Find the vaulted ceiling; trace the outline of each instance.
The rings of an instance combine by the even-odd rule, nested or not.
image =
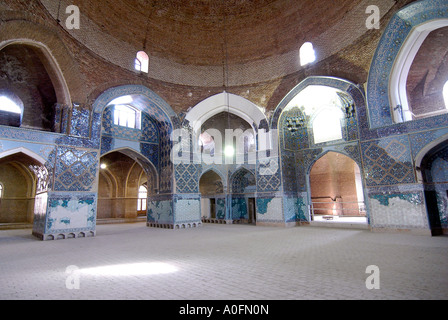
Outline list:
[[[318,0],[293,1],[289,0],[228,0],[224,1],[206,0],[110,0],[102,1],[74,0],[73,3],[105,32],[115,38],[141,49],[146,44],[146,49],[153,55],[159,55],[182,64],[205,65],[221,65],[227,48],[229,63],[244,63],[297,50],[297,46],[324,33],[334,26],[352,11],[363,0],[340,0],[336,1]]]

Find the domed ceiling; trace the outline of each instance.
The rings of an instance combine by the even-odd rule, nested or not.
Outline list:
[[[224,61],[228,63],[230,85],[242,85],[277,79],[301,69],[297,53],[304,42],[311,41],[316,45],[319,60],[323,60],[345,48],[369,31],[366,27],[366,8],[371,4],[371,0],[340,0],[336,1],[320,0],[119,0],[59,0],[39,0],[55,19],[62,20],[64,12],[61,8],[73,4],[79,7],[82,16],[80,30],[66,30],[74,37],[90,49],[112,63],[131,69],[136,51],[145,50],[150,56],[150,77],[156,79],[173,83],[197,86],[222,86]],[[382,14],[386,14],[396,1],[390,0],[379,0],[375,2]]]
[[[361,1],[359,0],[318,1],[314,0],[302,1],[280,0],[227,0],[223,1],[211,0],[111,0],[102,1],[75,0],[74,4],[79,6],[82,12],[99,25],[103,31],[115,38],[128,43],[137,48],[142,48],[145,43],[148,52],[185,65],[221,65],[225,56],[225,44],[227,44],[229,64],[238,64],[273,56],[296,50],[298,45],[323,33],[342,19]]]

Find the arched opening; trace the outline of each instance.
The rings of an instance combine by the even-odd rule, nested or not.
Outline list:
[[[201,208],[202,216],[201,218],[203,222],[211,222],[209,223],[222,222],[225,218],[225,202],[224,187],[222,179],[215,171],[212,170],[207,172],[202,175],[199,181],[199,188],[201,195]]]
[[[445,101],[444,93],[444,89],[448,76],[448,66],[447,62],[448,50],[446,44],[448,41],[448,27],[443,27],[434,30],[428,33],[428,31],[423,33],[426,37],[419,47],[410,67],[406,81],[406,96],[402,97],[403,105],[402,104],[403,121],[416,120],[448,113],[447,105]]]
[[[444,233],[448,233],[448,140],[445,140],[427,152],[421,161],[420,168],[422,176],[425,193],[425,197],[430,228],[433,235],[439,235]]]
[[[46,200],[48,177],[48,172],[41,162],[30,156],[22,152],[18,151],[19,152],[9,153],[0,158],[0,182],[1,186],[0,209],[0,226],[7,228],[29,226],[36,222],[35,216],[46,212]]]
[[[245,120],[238,116],[228,112],[221,112],[208,119],[202,124],[198,142],[201,149],[202,160],[208,164],[242,164],[255,163],[256,157],[256,142],[255,133],[251,125]],[[225,152],[232,147],[233,153]]]
[[[349,94],[335,87],[315,84],[311,84],[301,88],[297,88],[297,92],[284,107],[278,120],[283,132],[282,138],[284,141],[285,148],[294,150],[306,148],[318,144],[335,142],[345,140],[357,140],[357,135],[356,130],[357,120],[354,100]]]
[[[241,223],[256,224],[256,209],[255,205],[256,185],[256,177],[252,172],[244,168],[242,168],[233,174],[230,180],[231,184],[231,193],[232,198],[231,205],[231,217],[234,222]]]
[[[19,108],[21,113],[20,122],[17,116],[6,123],[3,120],[0,124],[45,131],[57,131],[56,107],[58,103],[64,104],[67,101],[58,101],[57,85],[53,82],[55,78],[55,71],[51,69],[51,64],[47,59],[42,49],[32,45],[13,43],[2,48],[0,52],[0,87],[4,89],[0,92],[0,96],[3,96],[1,104],[5,105],[7,101],[5,97],[19,107],[15,109],[18,115]],[[59,93],[59,96],[65,97],[65,93]]]
[[[147,207],[148,191],[147,186],[147,182],[146,182],[140,186],[138,191],[137,210],[137,215],[140,216],[146,216]]]
[[[98,223],[131,220],[138,221],[138,217],[146,215],[148,197],[154,196],[155,190],[157,176],[151,164],[142,157],[131,151],[122,150],[109,153],[100,158],[101,168],[99,177],[98,202],[97,219]]]
[[[366,211],[364,201],[364,196],[363,185],[359,167],[354,160],[342,154],[334,152],[329,152],[315,162],[310,171],[309,177],[311,192],[311,212],[313,221],[327,221],[357,223],[367,223]]]
[[[192,129],[193,149],[194,157],[199,163],[201,160],[207,164],[221,164],[225,163],[224,153],[226,145],[226,137],[235,141],[243,141],[238,147],[244,147],[244,139],[249,135],[255,133],[254,150],[245,156],[238,150],[234,150],[234,157],[228,157],[228,161],[232,163],[236,160],[240,162],[244,162],[246,158],[255,165],[257,151],[268,149],[271,145],[270,140],[266,142],[269,134],[265,134],[263,139],[260,138],[262,132],[268,128],[268,122],[261,108],[257,106],[248,100],[234,94],[223,92],[223,93],[212,96],[202,101],[192,108],[187,114],[185,118],[184,123]],[[215,116],[220,119],[218,125],[209,126],[204,124]],[[242,135],[240,134],[241,139],[235,140],[235,131],[242,125],[245,130]],[[230,115],[231,131],[229,135],[225,136],[225,129],[229,128],[227,115]],[[235,119],[239,123],[238,126],[231,124]],[[215,149],[217,143],[220,150]],[[204,134],[205,130],[209,130],[208,132]],[[246,132],[248,128],[251,132]]]

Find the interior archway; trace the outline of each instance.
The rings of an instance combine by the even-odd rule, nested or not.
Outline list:
[[[35,214],[38,214],[40,202],[36,198],[46,194],[48,181],[48,171],[39,161],[25,153],[18,151],[13,153],[7,152],[0,157],[0,182],[2,185],[2,196],[0,200],[0,223],[3,227],[10,228],[16,225],[27,225],[31,226],[34,222]],[[46,203],[44,203],[45,208],[46,210]]]
[[[224,186],[223,181],[220,175],[211,169],[202,175],[199,181],[199,188],[201,195],[201,206],[202,218],[201,216],[203,222],[212,222],[212,223],[224,220],[225,218],[225,205]]]
[[[256,177],[252,172],[244,168],[241,168],[232,175],[230,182],[232,196],[231,209],[231,217],[234,222],[240,223],[256,224],[256,209],[255,205],[256,193]]]
[[[364,194],[362,181],[359,167],[354,160],[342,154],[334,152],[328,152],[314,163],[312,167],[309,175],[311,194],[311,204],[312,219],[315,221],[321,221],[325,220],[329,221],[352,222],[367,223],[366,209],[364,203]]]
[[[420,169],[422,174],[427,210],[430,228],[433,235],[439,235],[444,233],[448,233],[448,140],[445,140],[427,152],[421,162]]]
[[[2,48],[0,52],[0,72],[2,76],[0,79],[0,87],[5,88],[0,93],[7,97],[14,96],[18,98],[23,106],[20,123],[13,125],[31,129],[57,132],[56,105],[59,103],[64,104],[65,93],[58,92],[59,83],[55,82],[55,71],[51,69],[50,65],[41,49],[33,45],[12,43]]]
[[[448,48],[445,46],[448,41],[448,26],[433,30],[429,33],[419,48],[410,67],[406,81],[406,95],[403,99],[403,104],[404,120],[415,120],[443,114],[448,112],[444,97],[444,87],[448,78],[448,65],[446,59],[448,55]]]
[[[119,219],[134,220],[141,216],[146,215],[140,193],[140,187],[145,186],[147,198],[154,195],[157,183],[157,176],[150,164],[141,160],[137,154],[133,155],[131,151],[122,150],[112,152],[102,156],[100,160],[101,168],[99,177],[98,202],[97,219],[100,223],[107,220],[111,221]],[[144,201],[144,207],[147,208],[147,201]]]
[[[233,163],[240,164],[255,163],[256,157],[256,136],[254,130],[250,124],[242,118],[228,112],[221,112],[206,120],[202,125],[198,143],[201,149],[202,160],[208,164],[214,163],[217,164],[229,164]],[[229,155],[226,151],[229,146],[233,149],[233,154]]]

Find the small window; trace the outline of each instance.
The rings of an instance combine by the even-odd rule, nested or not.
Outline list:
[[[130,106],[126,105],[115,105],[114,110],[114,124],[116,125],[134,129],[141,129],[141,112],[136,109]]]
[[[4,198],[3,197],[4,191],[3,184],[0,183],[0,199]]]
[[[149,72],[149,58],[147,54],[143,51],[139,51],[135,59],[135,70],[147,73]]]
[[[307,42],[301,47],[300,52],[300,60],[301,66],[304,66],[313,62],[316,60],[316,56],[315,51],[313,47],[313,44],[309,42]]]
[[[147,189],[143,184],[139,189],[137,207],[137,211],[146,211],[147,205]]]

